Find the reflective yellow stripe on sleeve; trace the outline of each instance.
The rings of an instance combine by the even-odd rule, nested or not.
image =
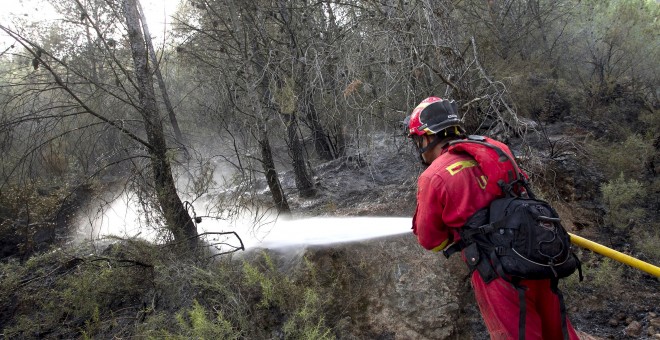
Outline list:
[[[434,252],[439,252],[446,248],[447,245],[449,240],[447,239],[438,246],[437,246],[430,250]]]

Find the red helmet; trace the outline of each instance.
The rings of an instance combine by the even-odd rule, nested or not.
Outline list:
[[[438,97],[428,97],[421,102],[404,121],[407,128],[407,135],[410,137],[415,136],[432,135],[451,127],[455,127],[454,134],[458,135],[466,132],[458,116],[457,109],[457,105],[455,101],[444,100]]]

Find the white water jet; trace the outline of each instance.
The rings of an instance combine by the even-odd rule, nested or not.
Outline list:
[[[253,216],[246,216],[229,220],[204,217],[198,225],[198,233],[210,233],[203,237],[211,244],[218,244],[217,249],[222,252],[240,247],[242,242],[246,250],[261,248],[273,249],[277,248],[352,242],[411,232],[411,217],[328,217],[292,218],[277,217],[272,213],[257,219]],[[158,243],[159,227],[146,220],[135,195],[124,193],[107,206],[96,210],[88,209],[79,215],[78,239],[99,240],[111,237],[130,238],[139,238]],[[198,216],[208,216],[210,208],[201,202],[192,204]],[[232,235],[218,235],[213,233],[228,233],[236,232],[241,240]]]
[[[316,245],[351,242],[380,237],[410,232],[411,219],[403,217],[314,217],[298,219],[279,219],[266,230],[262,230],[262,234],[257,237],[249,238],[244,242],[247,249],[256,247],[269,248],[276,248],[300,245]]]

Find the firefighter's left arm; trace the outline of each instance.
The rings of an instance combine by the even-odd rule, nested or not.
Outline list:
[[[441,178],[434,176],[428,176],[424,174],[418,179],[417,206],[415,214],[413,218],[413,231],[417,238],[419,243],[426,249],[437,252],[442,250],[452,242],[451,235],[447,226],[443,223],[442,216],[445,204],[441,200],[441,194],[442,186],[440,182]]]

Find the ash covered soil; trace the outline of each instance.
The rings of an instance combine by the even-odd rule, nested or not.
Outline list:
[[[416,203],[416,178],[423,170],[414,151],[406,139],[382,137],[368,149],[324,164],[316,168],[314,174],[319,193],[314,199],[297,199],[291,173],[283,174],[283,184],[292,194],[290,203],[294,211],[306,216],[412,216]],[[574,249],[583,263],[584,282],[578,282],[577,273],[560,284],[565,297],[570,320],[583,339],[660,339],[660,280],[633,268],[606,261],[602,256],[583,249]],[[534,183],[533,166],[521,161],[522,167],[532,175],[532,185],[538,189],[562,191],[563,201],[552,201],[562,216],[564,226],[570,231],[597,242],[624,252],[629,246],[619,235],[611,234],[596,223],[602,219],[602,213],[594,199],[599,194],[588,192],[598,189],[602,177],[592,169],[580,168],[583,164],[577,155],[568,154],[551,162],[543,159],[544,152],[532,137],[525,140],[526,146],[539,155],[535,162],[564,171],[565,176],[554,183],[555,187],[549,189],[541,183]],[[470,337],[476,339],[489,338],[476,308],[476,302],[471,299],[470,306],[463,306],[465,321],[471,330]],[[522,140],[507,140],[513,151],[522,149]],[[468,281],[463,281],[464,288],[470,290]],[[566,191],[574,191],[569,195],[563,195]],[[456,275],[456,281],[465,279]]]

